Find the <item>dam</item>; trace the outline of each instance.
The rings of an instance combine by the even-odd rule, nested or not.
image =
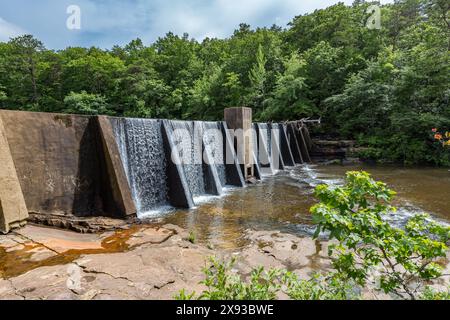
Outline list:
[[[311,140],[306,126],[299,122],[277,123],[252,123],[251,108],[231,108],[225,110],[225,121],[210,122],[151,119],[121,118],[104,116],[89,116],[0,110],[0,231],[6,233],[30,221],[82,231],[88,220],[94,217],[105,217],[117,219],[129,219],[147,217],[172,209],[188,209],[196,207],[203,197],[220,196],[227,187],[244,188],[247,183],[254,183],[266,175],[273,175],[280,170],[310,161]]]

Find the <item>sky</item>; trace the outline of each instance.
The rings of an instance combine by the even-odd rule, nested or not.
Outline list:
[[[284,27],[296,16],[329,6],[339,2],[332,0],[0,0],[0,41],[8,41],[10,37],[26,34],[32,34],[44,43],[48,49],[61,49],[71,46],[110,48],[114,45],[123,45],[138,37],[146,44],[153,42],[170,31],[180,35],[186,32],[192,37],[200,41],[207,37],[215,37],[224,38],[230,36],[240,23],[245,22],[254,27],[270,26],[274,24]],[[67,22],[73,12],[67,13],[68,7],[74,5],[80,9],[80,29],[68,29]],[[348,5],[354,0],[341,0]],[[393,2],[386,0],[380,3]],[[78,21],[70,18],[70,22]]]

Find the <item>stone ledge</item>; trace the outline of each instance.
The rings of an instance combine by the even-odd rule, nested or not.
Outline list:
[[[29,222],[34,224],[47,226],[70,230],[80,233],[95,233],[128,228],[131,224],[135,224],[138,222],[136,217],[131,217],[126,220],[103,217],[80,217],[70,216],[54,215],[34,213],[30,213]]]

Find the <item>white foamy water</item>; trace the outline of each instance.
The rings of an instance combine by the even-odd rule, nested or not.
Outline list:
[[[120,154],[138,213],[138,216],[149,215],[148,213],[159,212],[161,208],[169,206],[168,195],[168,185],[166,173],[167,161],[164,150],[161,126],[159,120],[147,119],[115,118],[111,118],[112,125],[114,129],[115,136],[118,143]]]
[[[226,185],[222,190],[222,194],[220,195],[205,195],[197,196],[193,198],[195,206],[195,207],[190,209],[193,210],[198,209],[198,205],[199,206],[203,204],[212,202],[218,200],[227,196],[232,192],[238,189],[237,187]],[[239,188],[239,189],[243,189],[241,188]]]
[[[156,208],[152,210],[150,210],[138,213],[138,219],[144,220],[148,219],[152,219],[163,218],[166,214],[174,212],[176,210],[174,207],[170,206],[166,205],[168,206],[164,206]]]
[[[307,186],[313,189],[322,184],[325,184],[331,186],[342,186],[344,183],[344,179],[337,176],[326,176],[322,175],[315,169],[318,165],[304,164],[294,169],[290,169],[289,173],[290,177],[297,181],[302,187]]]

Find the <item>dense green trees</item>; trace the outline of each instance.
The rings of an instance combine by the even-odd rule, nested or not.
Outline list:
[[[109,50],[72,47],[59,51],[49,50],[39,41],[31,36],[22,36],[0,44],[0,108],[39,111],[121,115],[135,117],[172,118],[216,120],[222,118],[224,108],[237,105],[253,107],[255,120],[288,120],[309,116],[322,117],[324,124],[321,129],[323,133],[354,139],[369,147],[365,156],[408,163],[450,164],[449,155],[429,136],[432,126],[447,131],[450,127],[450,29],[449,2],[441,0],[401,0],[381,7],[381,29],[366,28],[368,2],[356,0],[351,7],[340,3],[328,8],[295,17],[286,30],[278,27],[252,29],[248,24],[241,24],[231,37],[226,39],[206,39],[201,42],[171,33],[146,46],[139,38],[122,47],[116,46]]]

